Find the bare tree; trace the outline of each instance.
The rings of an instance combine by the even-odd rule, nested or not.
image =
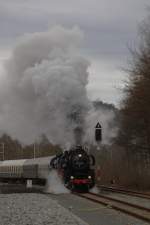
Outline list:
[[[127,83],[124,91],[125,91],[126,96],[123,102],[123,106],[121,110],[122,115],[121,120],[121,124],[119,138],[119,142],[126,147],[126,149],[130,157],[140,155],[141,159],[147,159],[150,154],[150,17],[148,17],[147,20],[142,23],[140,27],[140,39],[138,48],[132,52],[132,61],[131,65],[129,69],[129,79]]]

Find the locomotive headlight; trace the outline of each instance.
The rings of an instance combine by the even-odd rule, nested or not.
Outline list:
[[[71,176],[70,179],[74,179],[74,176]]]
[[[82,154],[77,155],[80,157],[82,157]]]
[[[88,176],[88,179],[91,179],[91,176]]]

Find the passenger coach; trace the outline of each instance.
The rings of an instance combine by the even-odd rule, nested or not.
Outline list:
[[[36,183],[45,181],[49,173],[50,167],[49,167],[51,159],[55,156],[50,156],[52,157],[47,157],[32,159],[11,160],[1,161],[0,164],[0,181],[26,181],[27,179],[31,179]]]

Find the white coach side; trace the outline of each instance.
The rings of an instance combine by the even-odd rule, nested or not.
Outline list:
[[[23,164],[24,164],[26,160],[24,159],[20,159],[22,160],[11,160],[1,161],[0,164],[0,178],[21,178],[23,175]]]
[[[17,178],[30,179],[46,179],[49,173],[50,169],[50,162],[53,157],[56,157],[54,156],[50,156],[48,157],[44,157],[32,159],[11,160],[1,161],[0,162],[0,179],[8,178],[9,179]]]

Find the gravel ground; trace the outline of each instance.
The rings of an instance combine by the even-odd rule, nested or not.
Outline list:
[[[68,210],[59,205],[56,201],[51,199],[49,195],[28,193],[23,193],[25,194],[0,194],[0,225],[88,225],[88,224],[84,222],[79,218],[73,214]]]

